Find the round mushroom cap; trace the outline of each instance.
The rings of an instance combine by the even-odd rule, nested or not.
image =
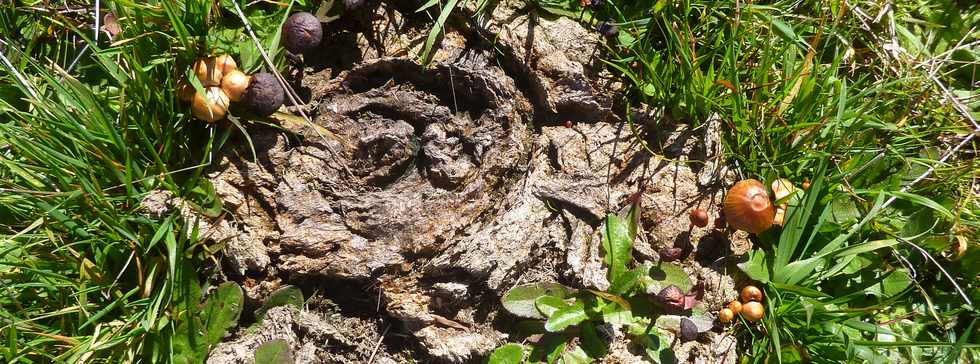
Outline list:
[[[774,221],[775,213],[765,186],[759,181],[752,179],[738,181],[727,193],[723,203],[723,212],[729,225],[736,229],[758,234],[770,228]]]
[[[309,50],[317,47],[321,43],[323,32],[321,23],[314,15],[307,12],[299,12],[290,16],[283,25],[282,38],[283,44],[286,49],[295,54],[302,54]]]
[[[269,73],[262,72],[252,75],[248,86],[241,98],[242,103],[252,112],[260,116],[269,116],[281,107],[284,101],[284,91],[275,76]]]

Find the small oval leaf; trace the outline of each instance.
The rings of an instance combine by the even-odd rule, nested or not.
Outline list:
[[[545,324],[545,329],[550,332],[557,332],[563,330],[569,326],[578,324],[587,319],[587,316],[584,307],[580,302],[575,305],[561,309],[551,315]]]
[[[551,283],[544,282],[540,283],[534,283],[518,286],[511,289],[504,295],[501,301],[504,308],[512,314],[520,317],[536,319],[545,319],[546,317],[541,314],[535,306],[535,302],[539,297],[546,296],[552,296],[560,298],[566,298],[573,294],[574,290],[557,283]]]
[[[551,317],[555,312],[567,307],[572,306],[560,298],[553,296],[543,296],[538,298],[535,302],[536,307],[540,313],[547,317]]]
[[[524,352],[524,348],[522,345],[514,343],[510,343],[497,348],[490,356],[487,363],[490,364],[520,364],[523,359]]]

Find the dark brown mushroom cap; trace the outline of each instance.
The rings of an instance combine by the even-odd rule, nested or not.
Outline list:
[[[684,309],[684,294],[676,285],[669,285],[660,291],[657,297],[658,301],[668,309],[679,311]]]
[[[691,341],[696,339],[698,335],[698,331],[697,327],[694,322],[689,319],[683,316],[680,321],[680,328],[681,338],[685,341]]]
[[[242,103],[253,113],[262,116],[269,116],[281,107],[284,101],[284,90],[274,75],[265,72],[252,75],[248,88],[245,91],[241,98]]]
[[[307,12],[298,12],[290,16],[283,25],[282,38],[283,44],[286,49],[295,54],[301,54],[314,48],[318,47],[322,40],[323,32],[321,23],[314,15]]]

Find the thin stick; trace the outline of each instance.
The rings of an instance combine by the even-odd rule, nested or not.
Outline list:
[[[265,51],[261,43],[252,29],[248,20],[244,14],[237,1],[232,1],[238,15],[242,21],[248,33],[255,44],[267,66],[277,79],[286,92],[286,94],[294,105],[301,105],[298,96],[285,79],[278,71],[271,59]],[[302,108],[298,109],[300,114],[315,132],[323,141],[326,148],[334,159],[350,177],[354,176],[345,163],[341,162],[340,158],[327,141],[327,139],[316,127],[316,126]]]
[[[969,306],[973,306],[972,302],[962,289],[955,281],[951,275],[929,254],[924,249],[908,240],[899,237],[897,240],[906,243],[910,245],[916,249],[925,257],[935,265],[950,281],[959,294],[966,302]]]
[[[94,5],[95,9],[95,21],[94,34],[93,38],[95,43],[97,44],[99,39],[100,25],[101,18],[100,13],[100,0],[96,0]]]
[[[373,350],[371,355],[369,358],[368,363],[373,363],[375,356],[376,355],[385,336],[389,330],[391,326],[389,325],[388,324],[376,343]]]

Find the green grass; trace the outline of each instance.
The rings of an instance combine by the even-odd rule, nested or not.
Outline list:
[[[0,363],[172,361],[181,344],[174,340],[190,309],[200,301],[199,277],[210,249],[197,239],[194,225],[174,215],[154,220],[140,211],[140,202],[150,190],[170,190],[197,206],[212,207],[217,202],[210,184],[200,176],[211,155],[230,134],[192,119],[176,97],[175,86],[195,59],[216,52],[234,52],[243,69],[260,69],[259,55],[234,21],[220,15],[229,9],[213,7],[204,2],[144,2],[114,1],[102,4],[115,14],[123,31],[110,43],[104,33],[96,43],[90,26],[92,3],[64,4],[78,13],[55,7],[43,12],[44,2],[0,6],[0,32],[7,60],[0,66]],[[260,37],[266,44],[278,44],[278,28],[288,9],[269,5],[251,6],[247,13],[253,25],[261,25]]]
[[[968,140],[980,111],[975,84],[980,80],[980,49],[975,45],[980,33],[968,25],[980,22],[980,5],[937,1],[895,4],[879,22],[859,16],[855,6],[873,17],[882,12],[879,2],[854,2],[846,9],[841,1],[747,3],[723,2],[658,2],[654,7],[614,1],[596,16],[613,20],[620,25],[620,35],[608,42],[609,66],[632,83],[626,101],[662,106],[667,114],[698,127],[713,114],[723,119],[725,155],[745,176],[767,181],[785,177],[798,184],[813,179],[813,187],[789,210],[787,227],[761,235],[752,265],[753,278],[768,283],[769,313],[764,329],[737,326],[745,361],[819,362],[912,360],[917,361],[976,357],[979,340],[974,330],[980,293],[976,263],[980,206],[975,192],[977,140]],[[945,259],[950,246],[970,241],[965,258]],[[943,88],[962,100],[965,107],[956,108]],[[960,143],[963,147],[943,164],[938,161]],[[640,141],[650,126],[634,128]]]
[[[839,1],[612,1],[581,16],[576,1],[534,1],[535,9],[590,22],[609,21],[618,24],[620,33],[606,42],[603,56],[609,69],[630,84],[621,99],[625,105],[649,104],[697,128],[712,115],[721,116],[726,157],[746,177],[814,182],[810,191],[796,199],[785,230],[762,234],[749,267],[753,277],[766,283],[767,317],[763,326],[744,324],[733,326],[745,362],[936,361],[945,363],[977,361],[977,307],[980,297],[980,212],[974,119],[980,118],[980,30],[980,5],[970,1],[922,0],[901,2]],[[222,51],[236,55],[242,68],[252,72],[264,66],[257,49],[248,39],[229,2],[165,1],[103,1],[118,18],[123,32],[109,44],[104,33],[94,42],[90,2],[0,4],[0,48],[9,61],[0,65],[0,363],[170,361],[179,346],[173,339],[199,294],[202,263],[211,256],[190,225],[174,215],[155,220],[140,213],[138,204],[149,190],[167,189],[200,206],[215,206],[216,200],[201,172],[211,155],[232,132],[212,129],[190,118],[172,90],[197,57]],[[266,2],[250,3],[245,14],[278,67],[284,64],[277,45],[279,25],[290,10],[318,5],[301,1],[279,6]],[[458,2],[434,2],[429,10],[435,22]],[[656,125],[634,125],[636,141],[643,141]],[[969,244],[962,257],[949,253],[959,244]],[[492,2],[480,1],[481,9],[492,11]]]

